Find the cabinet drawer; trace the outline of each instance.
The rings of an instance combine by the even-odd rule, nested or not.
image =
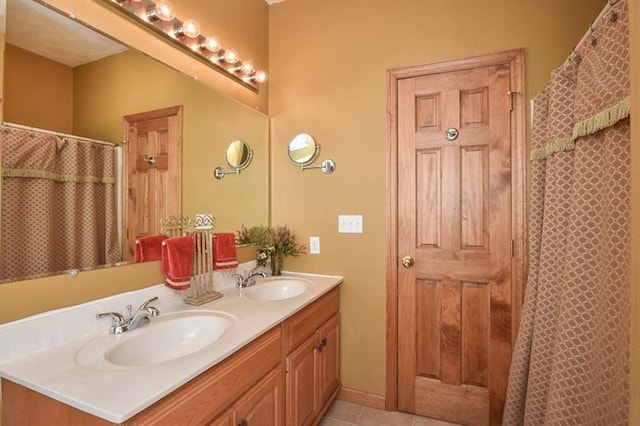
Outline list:
[[[275,367],[281,364],[282,336],[280,327],[276,327],[241,350],[230,358],[215,366],[178,389],[154,405],[129,420],[125,424],[140,425],[166,425],[170,424],[193,425],[205,424],[219,414],[244,392],[256,383]]]
[[[326,321],[339,311],[339,288],[338,286],[315,302],[284,322],[284,333],[286,345],[285,349],[288,354],[303,342],[310,336]]]

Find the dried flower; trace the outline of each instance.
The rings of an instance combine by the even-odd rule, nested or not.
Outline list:
[[[306,247],[297,243],[295,235],[286,225],[274,227],[258,226],[247,228],[243,225],[241,230],[237,231],[237,242],[240,244],[254,243],[262,246],[256,253],[256,258],[258,266],[265,266],[269,264],[272,255],[277,254],[280,256],[298,256],[305,253]]]

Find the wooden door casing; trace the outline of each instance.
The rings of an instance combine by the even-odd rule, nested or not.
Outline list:
[[[395,71],[390,79],[390,112],[396,111],[390,124],[389,185],[388,315],[389,319],[388,384],[387,408],[404,410],[468,424],[500,423],[512,346],[521,303],[524,199],[522,183],[523,127],[521,98],[513,99],[515,108],[511,113],[508,92],[522,91],[521,75],[518,70],[522,63],[521,50]],[[398,260],[407,255],[415,257],[416,266],[409,268],[398,267]],[[443,133],[450,126],[461,131],[456,141],[446,141]]]
[[[182,106],[168,108],[125,116],[123,120],[124,133],[127,144],[124,153],[123,182],[124,193],[123,200],[123,234],[124,238],[123,251],[124,260],[133,260],[133,243],[138,236],[159,233],[161,219],[168,216],[180,216],[182,212]]]

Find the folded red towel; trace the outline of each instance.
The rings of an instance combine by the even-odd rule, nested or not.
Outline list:
[[[151,235],[138,237],[135,241],[134,254],[134,262],[138,263],[143,262],[157,260],[161,260],[162,242],[168,238],[168,236],[163,234],[159,234],[157,235]]]
[[[235,233],[216,233],[214,240],[214,254],[213,252],[214,269],[223,269],[236,268],[238,265],[235,241]]]
[[[184,290],[189,288],[192,274],[194,257],[194,243],[192,235],[191,236],[177,237],[169,238],[162,242],[162,272],[166,278],[165,283],[168,287],[178,290]]]

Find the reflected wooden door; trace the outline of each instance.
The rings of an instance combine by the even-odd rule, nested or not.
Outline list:
[[[507,93],[510,89],[510,66],[505,64],[442,73],[399,80],[398,88],[398,257],[406,263],[398,268],[398,406],[400,410],[466,424],[479,425],[500,423],[506,388],[512,341],[511,328],[512,281],[511,266],[511,164],[510,111]]]
[[[182,211],[182,171],[182,106],[168,108],[125,116],[123,126],[127,143],[124,158],[123,175],[123,186],[126,192],[123,198],[124,249],[124,260],[132,260],[135,237],[160,233],[161,219],[168,216],[180,216]]]

